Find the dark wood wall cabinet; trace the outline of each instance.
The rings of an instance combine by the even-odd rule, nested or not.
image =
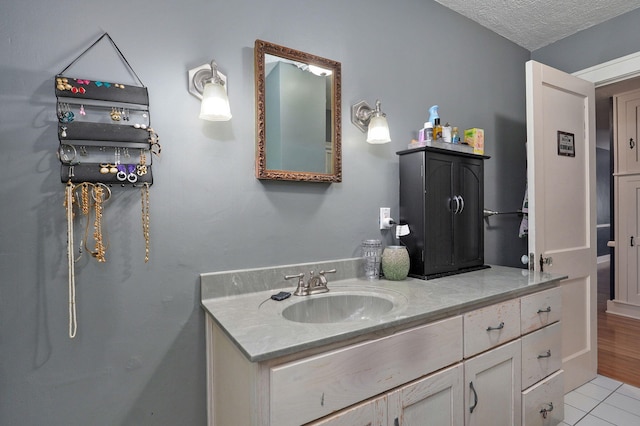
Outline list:
[[[484,233],[483,216],[484,194],[484,160],[489,156],[484,156],[432,147],[423,147],[398,152],[400,171],[400,223],[409,225],[410,234],[400,238],[409,251],[411,263],[410,276],[427,279],[489,267],[484,264]]]

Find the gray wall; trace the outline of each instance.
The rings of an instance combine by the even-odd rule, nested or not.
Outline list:
[[[581,70],[633,53],[640,51],[640,36],[637,28],[640,21],[640,8],[575,34],[531,53],[531,59],[541,62],[569,73]]]
[[[525,185],[525,104],[524,64],[530,53],[432,1],[332,0],[317,2],[290,0],[213,2],[204,0],[108,1],[67,0],[59,2],[36,0],[26,2],[4,1],[0,7],[0,198],[0,425],[203,425],[206,417],[205,384],[204,314],[199,305],[199,273],[253,267],[345,258],[358,255],[361,240],[380,236],[389,244],[390,235],[377,229],[378,207],[389,205],[397,216],[398,196],[397,150],[404,149],[428,115],[428,106],[438,103],[442,119],[462,128],[483,127],[486,138],[486,206],[500,211],[520,208]],[[78,336],[72,341],[67,336],[67,284],[65,220],[57,150],[54,76],[104,31],[109,32],[149,90],[152,122],[163,144],[162,158],[154,160],[154,184],[151,190],[151,261],[146,265],[140,227],[140,196],[137,189],[118,190],[104,212],[110,244],[105,265],[84,257],[77,265]],[[258,38],[342,62],[343,183],[333,185],[266,182],[254,178],[254,115],[253,42]],[[214,59],[227,76],[233,119],[222,124],[198,120],[198,101],[187,92],[187,70]],[[486,262],[516,266],[527,245],[518,238],[518,217],[493,217],[486,229]],[[391,127],[392,144],[368,146],[362,133],[349,122],[350,106],[363,98],[371,104],[379,97]],[[68,75],[129,83],[132,79],[107,45],[73,67]]]

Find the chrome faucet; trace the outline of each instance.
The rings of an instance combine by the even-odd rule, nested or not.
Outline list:
[[[308,283],[304,281],[305,274],[303,273],[292,275],[284,275],[286,280],[298,278],[297,287],[293,294],[297,296],[308,296],[308,295],[324,293],[329,291],[328,286],[327,288],[328,281],[325,274],[330,273],[336,273],[335,269],[325,271],[319,271],[318,275],[314,275],[314,271],[310,271],[310,277]]]

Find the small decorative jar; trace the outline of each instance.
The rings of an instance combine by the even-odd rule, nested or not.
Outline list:
[[[410,268],[410,259],[406,247],[402,246],[388,246],[383,250],[382,257],[382,270],[386,279],[396,281],[404,280],[407,276]]]
[[[382,247],[381,241],[376,239],[371,239],[362,241],[362,252],[364,260],[364,264],[365,276],[367,280],[378,280],[380,273],[380,267]]]

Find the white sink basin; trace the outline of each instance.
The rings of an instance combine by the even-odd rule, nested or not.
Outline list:
[[[325,295],[310,296],[285,308],[282,312],[282,316],[286,319],[291,321],[305,323],[331,323],[375,319],[388,312],[394,307],[394,303],[386,298],[371,295],[338,293],[334,294],[329,293]]]

